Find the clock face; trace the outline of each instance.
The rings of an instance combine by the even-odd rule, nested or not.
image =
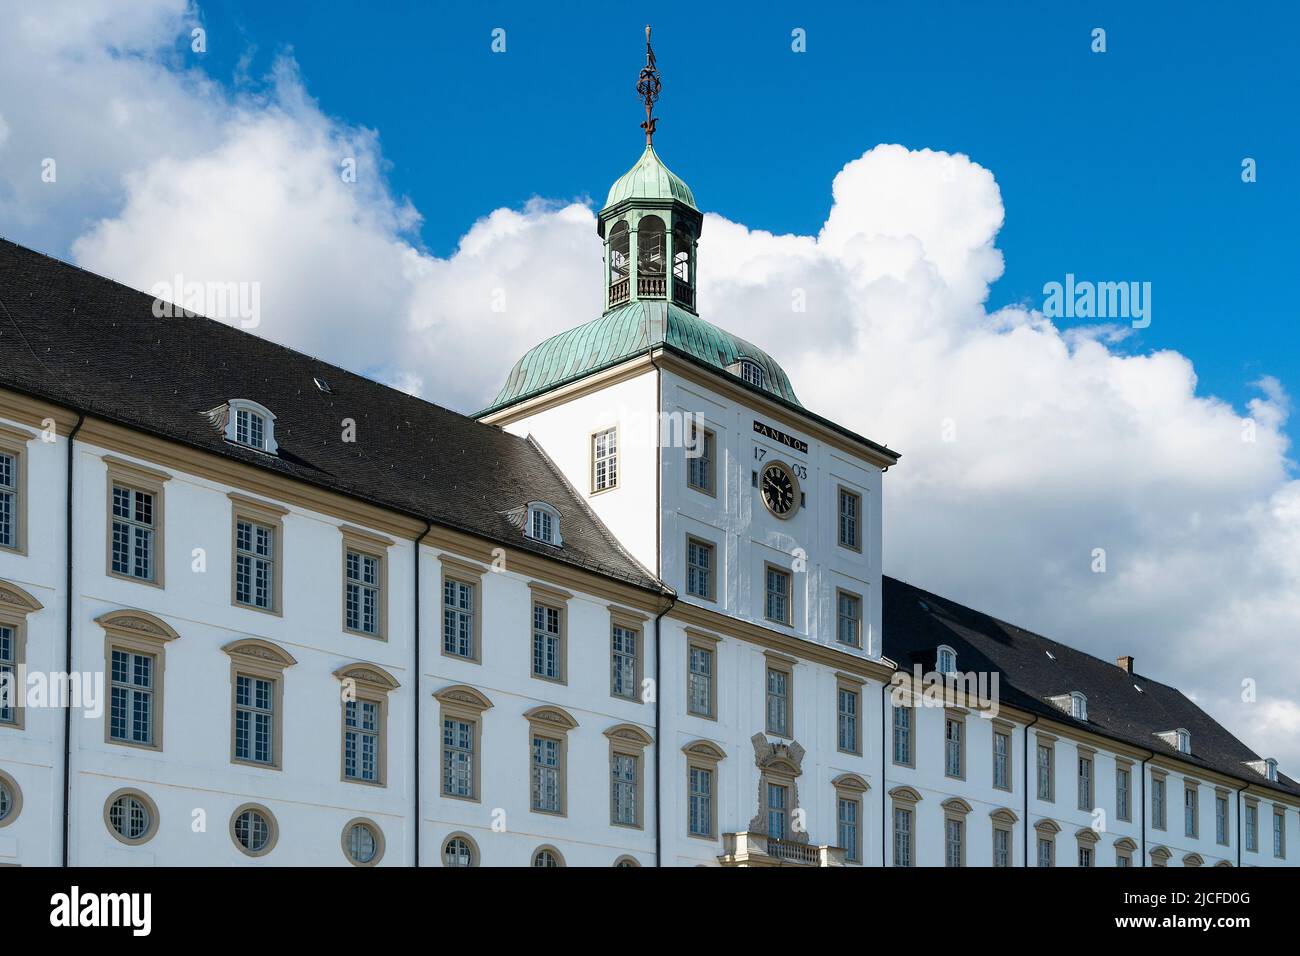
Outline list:
[[[773,462],[763,470],[760,480],[760,491],[766,507],[777,517],[788,518],[793,514],[797,506],[798,491],[796,479],[788,467],[779,462]]]

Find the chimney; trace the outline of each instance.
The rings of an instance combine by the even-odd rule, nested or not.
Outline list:
[[[1116,659],[1117,666],[1127,673],[1132,674],[1134,670],[1134,658],[1131,656],[1123,656]]]

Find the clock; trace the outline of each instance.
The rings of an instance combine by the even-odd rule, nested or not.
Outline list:
[[[772,514],[781,519],[790,518],[797,509],[799,498],[798,481],[793,471],[785,464],[779,461],[769,463],[763,470],[760,477],[760,493],[765,505]]]

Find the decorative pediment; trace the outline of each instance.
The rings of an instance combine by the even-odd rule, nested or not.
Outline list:
[[[750,739],[754,748],[756,765],[762,770],[773,770],[795,776],[801,774],[801,764],[806,750],[795,740],[789,743],[769,741],[764,734],[757,733]]]
[[[871,788],[866,780],[857,774],[851,773],[845,773],[835,778],[832,782],[832,786],[837,789],[851,791],[865,792]]]
[[[577,721],[564,709],[551,705],[542,705],[526,712],[524,716],[531,724],[566,732],[579,726]]]
[[[493,704],[487,697],[475,688],[468,685],[450,685],[432,695],[443,704],[464,707],[480,712],[491,708]]]
[[[1052,835],[1059,833],[1061,828],[1056,822],[1050,819],[1043,819],[1034,824],[1034,829],[1041,833]]]
[[[1121,837],[1115,841],[1114,845],[1117,850],[1132,852],[1137,849],[1137,845],[1134,840],[1128,837]]]
[[[1079,842],[1090,844],[1096,844],[1099,840],[1099,836],[1097,832],[1090,827],[1084,827],[1076,831],[1075,836]]]
[[[639,726],[628,723],[622,723],[609,728],[603,734],[613,741],[619,741],[642,747],[650,745],[653,741],[650,735]]]
[[[6,582],[0,581],[0,610],[5,610],[24,615],[43,609],[43,605],[29,593],[16,585]]]
[[[225,645],[222,650],[234,659],[244,659],[281,668],[297,664],[296,659],[275,644],[259,639],[241,639]]]
[[[921,801],[922,797],[919,792],[910,786],[902,785],[894,788],[889,791],[889,796],[894,800],[906,802],[917,803]]]
[[[382,668],[377,665],[361,662],[357,662],[342,666],[333,673],[340,681],[349,680],[380,690],[389,691],[397,689],[400,685],[394,677]]]
[[[104,630],[134,636],[154,639],[160,641],[170,641],[179,637],[178,633],[159,618],[147,612],[136,610],[119,610],[103,614],[95,620]]]
[[[951,797],[941,803],[942,808],[953,813],[968,814],[972,811],[972,807],[963,799],[959,797]]]
[[[995,822],[1005,824],[1013,824],[1017,823],[1019,819],[1016,813],[1008,808],[996,808],[990,812],[990,816]]]
[[[1184,867],[1201,867],[1204,863],[1204,859],[1197,853],[1193,852],[1185,855],[1182,860]]]
[[[1156,846],[1149,852],[1153,860],[1160,860],[1166,862],[1171,858],[1171,852],[1166,848],[1162,846]]]
[[[696,757],[715,762],[725,759],[727,755],[721,748],[709,741],[700,739],[687,744],[681,749],[689,757]]]

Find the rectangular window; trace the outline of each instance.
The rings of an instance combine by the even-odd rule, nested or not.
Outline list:
[[[910,809],[896,806],[893,811],[894,825],[894,866],[909,867],[913,865],[912,848],[912,813]]]
[[[695,715],[710,718],[714,717],[714,651],[710,648],[691,643],[688,648],[688,713]]]
[[[345,626],[347,630],[374,636],[381,635],[381,574],[382,560],[380,556],[348,548],[345,553],[346,570],[345,591]]]
[[[838,736],[838,749],[843,752],[856,754],[860,751],[858,727],[859,693],[853,690],[842,686],[837,690],[838,704],[837,724]]]
[[[945,820],[945,866],[950,867],[961,867],[963,863],[963,830],[964,826],[961,820],[949,818]]]
[[[713,600],[715,595],[713,574],[714,564],[714,545],[695,538],[687,538],[687,594],[708,600]]]
[[[1091,812],[1094,805],[1092,778],[1093,762],[1091,757],[1080,755],[1078,759],[1078,808],[1085,811]]]
[[[1048,745],[1039,742],[1037,749],[1037,799],[1051,803],[1054,799],[1054,783],[1053,779],[1054,749]]]
[[[765,575],[766,582],[765,605],[765,616],[768,620],[785,625],[790,624],[790,594],[791,578],[789,572],[767,564]]]
[[[1131,801],[1130,797],[1131,787],[1131,779],[1130,770],[1122,766],[1117,768],[1116,775],[1116,803],[1118,819],[1125,821],[1131,820]]]
[[[274,763],[274,720],[275,681],[266,678],[240,674],[236,676],[234,727],[234,749],[236,759],[256,763],[270,765]]]
[[[553,813],[557,814],[562,812],[561,780],[561,740],[535,735],[532,740],[531,808],[534,812]]]
[[[911,709],[907,707],[895,707],[893,711],[893,760],[895,764],[911,766],[913,762],[912,753]]]
[[[1226,797],[1219,795],[1215,798],[1216,842],[1223,845],[1228,845],[1228,825],[1227,821],[1228,807],[1228,802]]]
[[[639,776],[638,759],[635,755],[615,753],[611,755],[611,822],[617,825],[639,827],[637,785]]]
[[[691,766],[689,770],[689,835],[708,838],[713,837],[713,772],[706,768]]]
[[[18,523],[21,510],[19,479],[19,470],[20,464],[17,451],[2,450],[0,454],[0,548],[19,549],[19,528]]]
[[[1010,790],[1010,734],[995,731],[993,735],[993,786],[999,789]]]
[[[1166,812],[1165,781],[1164,777],[1152,777],[1152,824],[1154,828],[1164,830],[1166,826]]]
[[[1258,839],[1257,835],[1258,823],[1258,809],[1256,805],[1247,804],[1245,808],[1245,818],[1244,822],[1245,834],[1245,846],[1246,850],[1254,852],[1258,851]]]
[[[460,798],[475,799],[475,745],[476,727],[474,723],[453,717],[443,717],[443,739],[442,762],[443,775],[442,790],[445,795]]]
[[[837,589],[837,640],[842,644],[856,648],[862,645],[861,632],[862,622],[861,599],[857,594]]]
[[[838,541],[841,546],[857,550],[861,548],[860,522],[861,504],[861,496],[844,488],[840,488],[838,497],[839,503],[838,528],[839,536]]]
[[[477,660],[475,611],[476,585],[445,577],[443,584],[443,620],[444,652],[451,656]]]
[[[114,648],[111,652],[111,681],[109,727],[110,740],[146,745],[154,744],[154,687],[156,664],[155,656]]]
[[[963,777],[963,760],[962,733],[963,725],[961,721],[949,718],[945,720],[945,776],[959,778]]]
[[[239,443],[259,449],[265,449],[265,421],[262,416],[246,409],[237,409],[236,416],[235,439]]]
[[[18,724],[18,706],[22,693],[17,684],[18,633],[14,627],[0,624],[0,724]]]
[[[787,670],[768,666],[766,673],[767,690],[766,695],[767,733],[790,737],[790,692],[791,672]]]
[[[1283,810],[1275,807],[1273,817],[1273,854],[1275,858],[1284,859],[1286,855],[1285,844],[1285,820]]]
[[[1196,788],[1188,786],[1185,790],[1184,804],[1185,830],[1185,836],[1195,838],[1198,834],[1198,815],[1197,811],[1198,795]]]
[[[562,680],[561,611],[557,608],[535,602],[533,608],[533,653],[532,672],[534,676],[557,681]]]
[[[362,699],[344,701],[344,779],[375,783],[379,782],[379,758],[381,723],[381,705],[377,701]]]
[[[276,528],[242,517],[236,517],[236,530],[235,601],[239,604],[270,611],[275,608],[275,548]]]
[[[766,787],[767,836],[771,839],[783,840],[787,837],[788,823],[788,788],[778,784],[768,783]]]
[[[111,570],[113,574],[153,582],[155,578],[155,496],[152,492],[140,491],[114,482],[112,489],[111,548]]]
[[[592,437],[592,493],[599,492],[616,487],[618,478],[618,449],[617,428],[611,428],[595,433]]]
[[[845,852],[845,861],[852,863],[861,862],[859,823],[860,800],[838,796],[837,801],[837,822],[838,844]]]
[[[1132,859],[1130,854],[1122,852],[1117,852],[1116,866],[1120,868],[1132,868]]]
[[[1037,843],[1037,865],[1040,867],[1054,867],[1054,844],[1052,840],[1039,836]]]
[[[637,672],[639,631],[615,624],[611,630],[611,693],[616,696],[634,700],[638,699],[638,687]]]
[[[1079,867],[1093,867],[1093,851],[1091,847],[1080,845],[1078,848]]]
[[[996,827],[993,831],[993,867],[1010,867],[1010,831]]]
[[[691,426],[692,444],[687,454],[687,481],[690,488],[711,495],[715,495],[715,433],[706,429],[699,429],[693,422]]]

